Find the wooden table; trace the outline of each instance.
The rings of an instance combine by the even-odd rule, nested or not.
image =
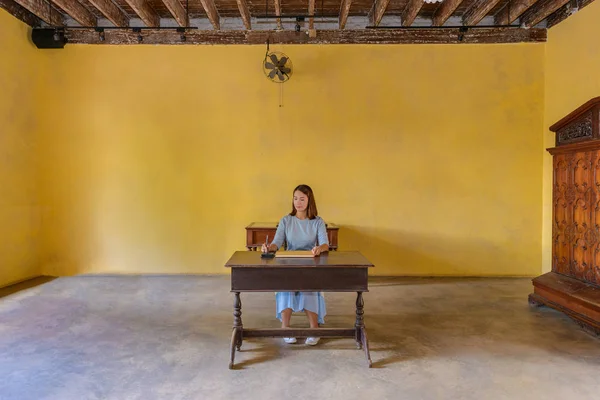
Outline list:
[[[364,348],[369,368],[372,364],[370,357],[366,328],[364,322],[364,304],[362,293],[368,291],[368,269],[374,266],[361,253],[354,251],[344,251],[324,253],[317,257],[307,258],[279,258],[263,259],[258,251],[236,251],[224,266],[231,268],[231,290],[234,294],[233,330],[231,341],[231,354],[229,368],[233,369],[236,348],[240,350],[244,338],[257,337],[331,337],[354,338],[358,349]],[[247,329],[243,327],[240,292],[274,292],[278,291],[312,291],[339,292],[357,292],[356,307],[356,321],[354,327],[340,328]]]
[[[271,242],[275,236],[278,223],[274,222],[253,222],[246,227],[246,246],[248,250],[254,251],[259,250],[266,239],[267,234],[269,237],[269,242]],[[329,247],[330,251],[334,251],[338,249],[338,236],[339,226],[332,223],[326,223],[326,229],[329,242]]]

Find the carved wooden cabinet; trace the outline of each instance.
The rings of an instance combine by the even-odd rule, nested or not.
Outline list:
[[[246,246],[248,250],[259,250],[265,241],[268,234],[270,243],[273,239],[274,238],[278,223],[274,222],[254,222],[246,227]],[[338,247],[338,234],[339,228],[337,225],[330,223],[326,223],[326,227],[329,243],[329,247],[330,251],[335,251]]]
[[[600,97],[591,100],[549,128],[556,134],[556,147],[547,150],[553,155],[552,229],[552,271],[533,279],[534,292],[528,297],[532,305],[547,305],[563,312],[573,318],[589,331],[600,335]]]

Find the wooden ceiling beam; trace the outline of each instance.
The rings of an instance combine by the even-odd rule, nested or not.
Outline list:
[[[411,26],[419,12],[423,5],[424,0],[409,0],[401,15],[401,20],[402,26]]]
[[[179,0],[162,0],[162,1],[180,26],[183,27],[188,27],[188,17],[186,11],[182,5]]]
[[[371,9],[368,14],[368,18],[373,26],[378,26],[389,4],[390,0],[375,0]]]
[[[459,5],[461,4],[462,0],[444,0],[440,6],[436,10],[433,15],[432,20],[432,26],[442,26],[447,20],[454,12]]]
[[[64,26],[64,20],[62,14],[61,14],[53,8],[49,8],[49,3],[44,0],[15,0],[17,3],[48,24],[54,26]]]
[[[0,8],[4,9],[9,13],[26,24],[32,27],[37,27],[41,26],[41,19],[25,8],[13,0],[0,0]]]
[[[61,8],[70,16],[80,24],[83,26],[92,26],[92,27],[97,25],[97,18],[86,8],[77,0],[53,0],[53,3],[57,4]]]
[[[217,9],[215,5],[214,0],[200,0],[209,20],[215,29],[218,30],[220,29],[220,18]]]
[[[129,24],[129,20],[127,16],[122,12],[120,8],[115,5],[111,0],[87,0],[95,7],[113,24],[117,27],[127,27]]]
[[[571,0],[566,4],[553,13],[547,18],[546,23],[547,23],[546,28],[548,29],[557,24],[561,22],[567,18],[575,12],[575,7],[579,7],[577,11],[580,10],[593,2],[595,0],[578,0],[580,1]]]
[[[344,29],[347,22],[347,20],[352,2],[352,0],[342,0],[341,3],[340,7],[339,22],[339,29]]]
[[[247,5],[246,0],[236,0],[245,28],[249,30],[251,29],[251,18],[248,6]]]
[[[511,1],[495,15],[494,20],[496,25],[507,25],[511,24],[522,14],[538,0],[515,0]]]
[[[275,15],[280,16],[281,16],[281,4],[280,0],[274,0]],[[282,29],[281,19],[279,18],[277,18],[277,29]]]
[[[476,0],[472,5],[463,15],[463,24],[467,26],[474,26],[478,24],[497,4],[500,0]]]
[[[127,3],[142,20],[147,27],[160,27],[160,18],[158,14],[152,8],[146,0],[125,0]]]
[[[522,15],[520,19],[520,23],[521,27],[526,28],[530,28],[536,25],[542,21],[555,11],[570,1],[568,0],[539,0]]]
[[[500,28],[474,28],[465,33],[462,42],[458,39],[460,32],[459,28],[440,28],[412,30],[401,29],[317,30],[314,37],[289,30],[278,31],[234,30],[193,30],[186,33],[186,41],[181,41],[179,33],[173,30],[159,30],[147,29],[138,34],[129,29],[114,29],[107,33],[104,41],[100,41],[97,32],[93,29],[67,29],[65,35],[69,41],[69,45],[74,45],[78,43],[95,44],[121,44],[134,45],[138,43],[137,34],[142,35],[144,44],[168,44],[177,45],[200,44],[212,45],[217,44],[263,44],[268,40],[274,44],[401,44],[450,43],[506,43],[529,42],[545,42],[547,38],[547,30],[535,28],[530,29]]]

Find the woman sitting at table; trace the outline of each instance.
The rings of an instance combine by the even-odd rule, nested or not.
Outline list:
[[[281,219],[278,225],[275,236],[271,244],[263,244],[261,252],[276,252],[285,242],[287,251],[300,250],[311,250],[314,255],[318,255],[329,250],[329,243],[325,223],[322,218],[318,217],[317,207],[312,189],[307,185],[298,185],[293,192],[292,211]],[[289,328],[292,312],[306,312],[311,328],[318,328],[320,324],[324,324],[324,318],[326,314],[325,300],[322,292],[276,292],[276,316],[282,323],[282,328]],[[319,337],[307,337],[305,344],[310,345],[316,345],[319,341]],[[286,343],[296,343],[296,337],[283,338]]]

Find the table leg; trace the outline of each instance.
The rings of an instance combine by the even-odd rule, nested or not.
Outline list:
[[[355,326],[356,332],[355,339],[357,348],[360,349],[362,348],[362,328],[364,325],[363,313],[364,315],[363,306],[364,304],[362,296],[362,292],[357,292],[356,309],[356,321]]]
[[[367,334],[366,329],[367,328],[363,326],[362,331],[362,342],[365,352],[366,360],[367,358],[369,368],[373,367],[372,366],[372,360],[371,362],[369,347]]]
[[[243,326],[241,316],[242,313],[241,310],[242,305],[239,292],[235,292],[234,303],[234,310],[233,314],[234,318],[233,326],[233,330],[231,342],[231,354],[229,368],[232,369],[234,361],[236,347],[239,352],[241,347],[243,338]]]
[[[238,335],[238,339],[236,343],[237,350],[239,351],[241,347],[243,338],[243,327],[241,315],[242,315],[241,308],[242,308],[242,304],[239,291],[235,293],[234,308],[234,323],[233,327],[237,329],[239,333]]]
[[[235,350],[239,332],[238,329],[234,328],[232,334],[231,344],[230,353],[230,358],[229,369],[233,369],[235,354]]]
[[[370,354],[366,329],[364,322],[364,309],[363,311],[364,304],[362,292],[357,292],[356,309],[356,323],[355,323],[357,348],[359,349],[364,348],[365,354],[370,368],[372,365]]]

